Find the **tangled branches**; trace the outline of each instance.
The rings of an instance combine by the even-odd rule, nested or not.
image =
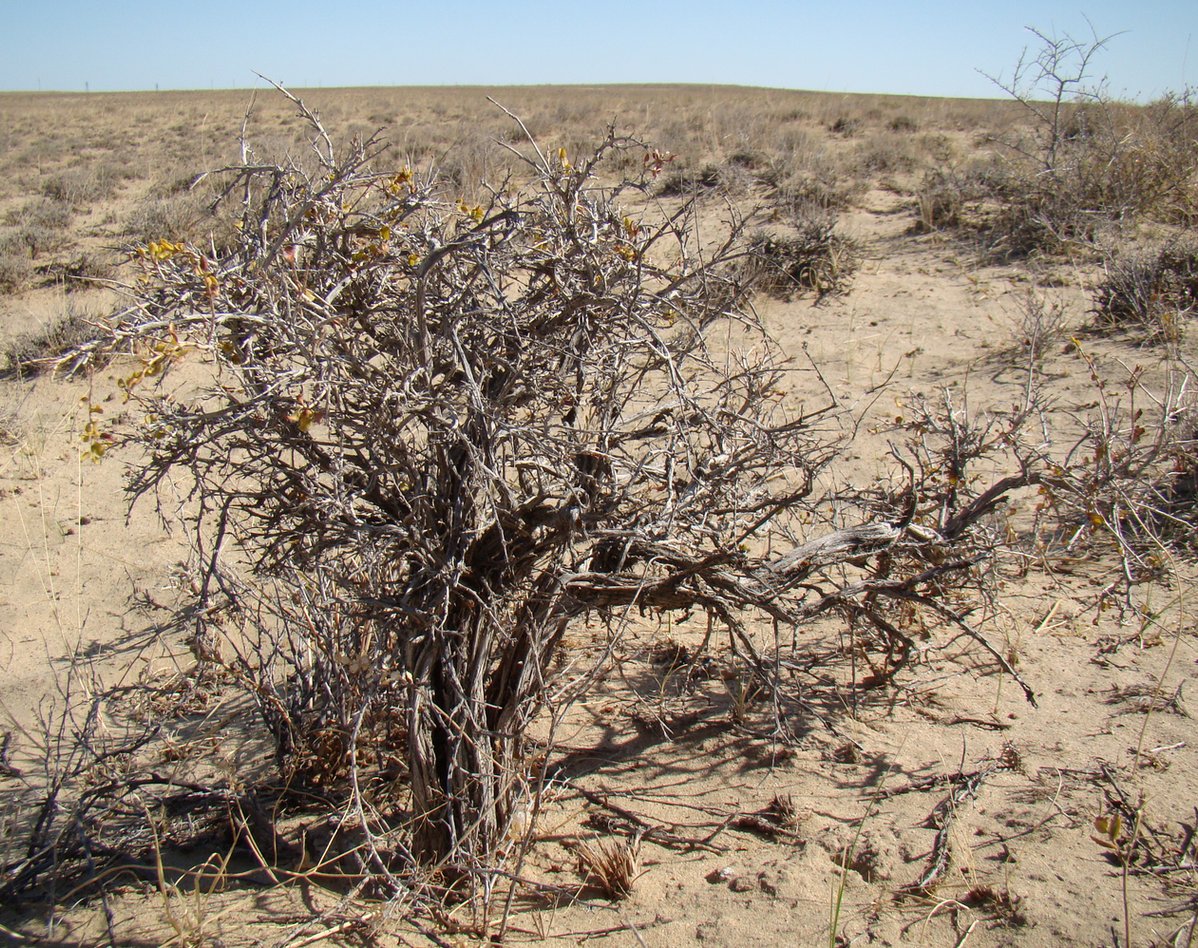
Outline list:
[[[872,622],[888,655],[906,655],[912,643],[882,605],[902,601],[978,638],[964,591],[981,584],[993,537],[981,524],[1006,493],[1030,482],[1020,473],[974,495],[966,482],[933,504],[926,495],[939,473],[901,460],[910,481],[897,491],[832,495],[818,477],[847,442],[834,400],[797,412],[780,395],[787,366],[746,302],[743,225],[732,212],[720,238],[699,240],[692,203],[653,204],[635,182],[602,185],[606,158],[637,143],[612,134],[577,165],[526,140],[524,184],[504,183],[479,206],[442,194],[431,176],[373,171],[371,141],[340,154],[302,103],[316,137],[317,170],[245,162],[226,171],[225,203],[237,207],[236,240],[223,250],[158,241],[139,252],[146,278],[138,299],[102,347],[132,346],[142,365],[122,383],[144,420],[128,439],[146,452],[131,489],[167,504],[185,472],[180,505],[199,564],[196,650],[224,670],[256,701],[286,782],[346,801],[369,840],[358,852],[364,870],[398,885],[405,869],[437,867],[450,879],[472,878],[492,865],[530,784],[529,728],[538,715],[579,697],[593,678],[565,645],[570,624],[588,615],[604,619],[613,638],[635,613],[698,613],[728,629],[732,652],[763,685],[779,686],[779,662],[760,650],[747,630],[756,617],[796,629],[827,612]],[[167,370],[199,352],[203,378]],[[385,785],[403,818],[370,802]]]

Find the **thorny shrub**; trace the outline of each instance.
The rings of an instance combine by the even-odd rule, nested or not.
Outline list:
[[[752,610],[788,623],[836,606],[836,596],[813,601],[803,578],[904,536],[902,524],[887,521],[849,532],[819,556],[767,560],[765,550],[796,545],[816,471],[836,453],[825,428],[831,408],[792,417],[774,395],[782,374],[777,353],[740,302],[741,225],[710,246],[695,245],[690,206],[631,218],[615,202],[625,185],[602,186],[596,178],[608,154],[636,144],[614,136],[576,164],[527,142],[530,186],[494,191],[485,205],[454,198],[411,169],[385,174],[370,170],[371,142],[338,154],[313,117],[323,168],[314,176],[294,167],[230,169],[229,195],[240,198],[239,245],[221,259],[174,240],[152,241],[138,256],[150,282],[112,340],[134,342],[142,363],[123,386],[146,420],[132,438],[148,452],[133,492],[154,492],[183,467],[197,482],[189,508],[201,577],[197,650],[251,686],[287,782],[353,798],[385,775],[403,774],[410,814],[401,827],[368,820],[379,833],[365,859],[379,872],[441,865],[450,879],[477,872],[492,862],[514,812],[531,791],[526,730],[540,711],[562,707],[587,684],[573,660],[557,661],[572,619],[594,614],[622,629],[631,608],[660,612],[696,610],[731,626],[753,668],[765,669],[743,628]],[[199,350],[219,368],[219,382],[191,398],[158,384],[175,362]],[[750,347],[721,356],[709,337],[723,323]]]

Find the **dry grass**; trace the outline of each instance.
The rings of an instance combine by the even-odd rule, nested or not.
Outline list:
[[[860,260],[860,249],[854,241],[837,231],[836,218],[831,215],[816,215],[800,219],[783,234],[758,234],[749,245],[752,255],[750,266],[751,278],[759,290],[788,299],[796,294],[809,293],[818,301],[829,295],[846,292]]]
[[[603,893],[606,897],[617,900],[626,898],[632,893],[636,880],[641,875],[640,860],[640,840],[635,837],[631,839],[597,839],[593,842],[584,841],[579,843],[576,848],[579,864],[579,871],[588,884]]]
[[[1127,332],[1146,342],[1177,341],[1183,332],[1185,324],[1198,310],[1198,244],[1183,239],[1150,250],[1116,252],[1104,261],[1104,276],[1095,293],[1093,310],[1096,322],[1103,327]]]
[[[1007,103],[883,96],[847,96],[777,90],[649,85],[557,88],[525,87],[322,89],[303,93],[337,141],[346,141],[384,129],[383,162],[433,168],[471,192],[482,179],[498,186],[512,166],[493,142],[512,140],[511,124],[487,99],[492,97],[522,117],[533,135],[574,154],[612,122],[677,157],[669,172],[687,180],[735,176],[760,180],[787,200],[842,208],[875,176],[904,176],[928,170],[929,150],[917,137],[934,129],[947,133],[998,134],[1019,117]],[[203,201],[188,200],[179,185],[191,173],[232,163],[237,157],[237,135],[248,112],[248,138],[256,156],[268,160],[309,155],[309,140],[288,102],[273,94],[242,91],[93,94],[0,94],[0,125],[10,131],[0,141],[0,241],[15,239],[28,256],[55,256],[74,215],[86,215],[85,231],[70,236],[87,244],[119,243],[124,233],[144,240],[189,227]],[[854,133],[829,137],[827,129],[839,122]]]
[[[97,316],[86,308],[75,304],[74,299],[67,299],[62,313],[39,327],[20,333],[0,350],[0,375],[7,377],[18,376],[31,377],[50,368],[60,356],[94,337],[96,333],[94,322]]]

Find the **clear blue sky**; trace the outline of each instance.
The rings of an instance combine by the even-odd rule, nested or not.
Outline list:
[[[1088,0],[1087,6],[1018,0],[909,3],[879,0],[693,0],[689,2],[550,0],[419,0],[393,4],[379,0],[260,2],[249,0],[151,0],[135,3],[70,0],[0,0],[0,90],[100,90],[251,87],[259,84],[255,71],[294,87],[314,86],[654,82],[718,83],[836,91],[869,91],[946,96],[992,96],[1001,94],[975,70],[1008,74],[1023,47],[1032,41],[1024,26],[1088,37],[1087,16],[1101,36],[1122,31],[1097,64],[1117,96],[1148,98],[1198,82],[1198,0]]]

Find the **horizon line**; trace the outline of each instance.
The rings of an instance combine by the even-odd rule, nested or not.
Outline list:
[[[866,96],[912,99],[993,102],[1015,101],[998,96],[985,96],[964,94],[946,95],[877,91],[853,91],[829,89],[815,89],[697,81],[614,81],[608,82],[481,83],[477,82],[422,84],[312,85],[279,85],[291,92],[312,91],[326,92],[413,89],[422,90],[517,89],[565,89],[614,88],[637,89],[702,88],[786,93],[814,95]],[[273,91],[268,79],[266,84],[259,86],[221,86],[203,87],[195,86],[105,89],[75,88],[34,89],[28,88],[0,89],[0,95],[58,96],[73,95],[86,96],[189,93],[199,94]]]

